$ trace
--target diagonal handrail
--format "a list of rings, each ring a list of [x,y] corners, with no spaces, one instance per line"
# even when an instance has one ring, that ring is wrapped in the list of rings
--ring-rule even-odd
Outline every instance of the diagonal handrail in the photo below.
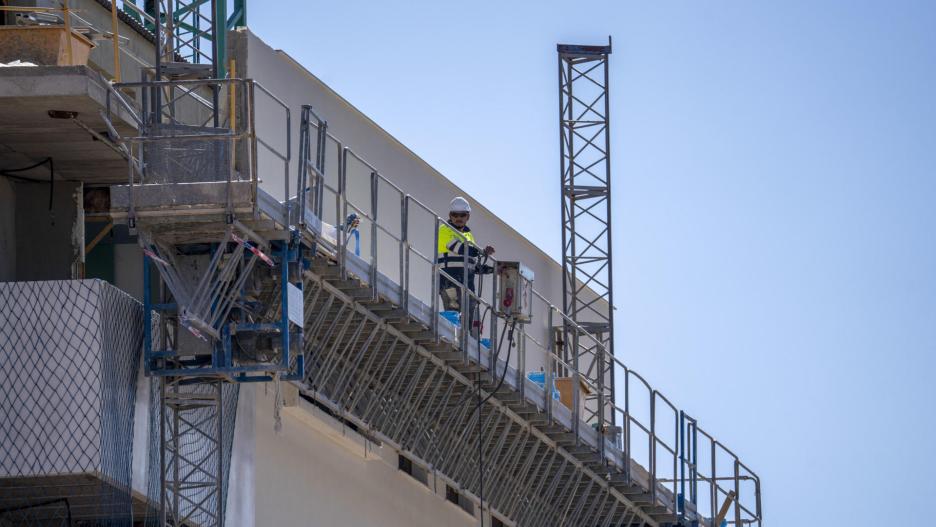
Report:
[[[625,384],[623,401],[606,400],[608,380],[601,374],[592,374],[562,359],[552,340],[546,345],[530,337],[524,336],[542,356],[546,369],[546,386],[552,386],[554,372],[558,367],[570,371],[576,386],[580,383],[599,395],[594,410],[599,449],[603,457],[609,454],[625,474],[629,483],[638,481],[630,462],[640,459],[648,472],[650,494],[654,501],[685,517],[689,502],[701,518],[714,518],[716,514],[714,502],[728,492],[718,482],[731,481],[736,498],[733,507],[735,515],[734,523],[760,525],[762,518],[760,498],[760,479],[732,453],[694,423],[689,427],[686,414],[641,376],[610,353],[598,338],[549,301],[544,295],[534,289],[534,297],[547,316],[549,328],[558,323],[573,333],[576,340],[585,339],[598,360],[623,373],[614,377]],[[412,262],[421,262],[430,268],[430,329],[437,340],[440,336],[438,283],[441,278],[455,279],[437,264],[436,258],[422,253],[409,236],[414,211],[423,213],[434,226],[434,249],[438,241],[438,227],[446,222],[441,216],[390,180],[363,156],[341,142],[328,128],[327,122],[309,106],[303,106],[297,187],[300,211],[308,209],[322,221],[325,215],[324,194],[334,197],[334,224],[340,227],[350,211],[369,223],[371,238],[367,281],[375,298],[378,267],[380,261],[378,236],[387,236],[397,245],[399,253],[398,295],[405,313],[413,290],[411,271]],[[497,370],[495,294],[488,301],[467,287],[467,273],[463,273],[462,284],[461,321],[470,320],[469,306],[475,304],[485,315],[492,347],[488,365],[491,372]],[[358,204],[348,196],[348,162],[359,163],[369,176],[369,197]],[[336,239],[332,246],[342,277],[347,273],[347,236],[343,229],[336,227]],[[380,203],[400,203],[400,225],[398,231],[379,218]],[[635,415],[635,400],[629,392],[632,387],[644,391],[649,402],[649,418],[645,421]],[[709,473],[702,470],[697,447],[698,437],[711,438]],[[698,489],[699,484],[711,485],[712,506],[701,510]],[[579,392],[575,390],[572,425],[577,438],[580,434]],[[719,454],[732,456],[735,462],[728,475],[720,471],[716,458]],[[469,331],[465,327],[459,333],[457,343],[467,359]],[[616,428],[620,424],[620,449],[604,436],[605,430]],[[337,169],[333,184],[328,182],[329,151],[333,151]],[[753,498],[741,501],[742,482],[754,482]],[[543,403],[549,420],[553,419],[552,398],[547,396]],[[640,436],[646,436],[646,445],[642,447],[633,442]],[[470,242],[457,231],[454,235],[465,244]],[[518,364],[526,363],[527,353],[525,346],[523,358],[518,358]],[[312,198],[311,207],[306,200],[307,192]],[[382,189],[388,189],[392,195],[384,196]]]

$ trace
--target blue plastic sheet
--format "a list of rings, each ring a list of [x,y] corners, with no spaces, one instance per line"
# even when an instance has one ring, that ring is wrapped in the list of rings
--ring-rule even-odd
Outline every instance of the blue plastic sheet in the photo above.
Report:
[[[529,380],[545,390],[545,371],[531,371],[527,373],[527,377]],[[560,399],[560,393],[553,383],[552,390],[552,397],[555,401]]]

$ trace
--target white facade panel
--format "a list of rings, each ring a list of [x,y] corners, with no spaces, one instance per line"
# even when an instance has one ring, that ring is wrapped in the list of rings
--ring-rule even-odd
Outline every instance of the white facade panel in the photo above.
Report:
[[[477,525],[477,520],[444,499],[444,488],[440,481],[441,495],[396,468],[396,454],[389,447],[365,449],[359,437],[338,438],[326,430],[329,425],[302,408],[285,408],[282,413],[282,431],[274,433],[273,406],[273,386],[256,386],[256,445],[254,473],[256,493],[256,510],[255,525],[300,525],[312,527],[342,525],[361,527],[466,527]],[[436,485],[430,474],[430,486]],[[361,444],[360,451],[355,451],[356,444]],[[232,486],[236,474],[232,471]]]

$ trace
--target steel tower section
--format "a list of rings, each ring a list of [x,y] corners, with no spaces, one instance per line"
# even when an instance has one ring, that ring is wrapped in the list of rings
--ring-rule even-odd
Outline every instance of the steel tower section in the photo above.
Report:
[[[156,49],[155,66],[156,78],[224,78],[226,73],[226,33],[229,28],[246,25],[246,0],[234,0],[232,13],[228,17],[227,0],[147,0],[143,9],[134,2],[124,2],[124,11],[144,22],[146,27],[154,33],[159,43]]]
[[[270,232],[269,223],[258,213],[254,93],[257,84],[237,77],[233,62],[226,72],[225,36],[229,27],[245,24],[245,1],[235,0],[233,17],[227,18],[227,0],[148,0],[143,9],[130,2],[123,5],[143,20],[156,37],[154,64],[141,81],[111,85],[107,116],[112,102],[136,116],[138,136],[120,138],[111,125],[112,134],[129,158],[127,219],[144,252],[144,366],[158,389],[158,417],[150,426],[159,450],[151,461],[150,499],[157,505],[159,527],[223,527],[239,383],[297,380],[304,370],[304,359],[296,354],[302,343],[302,325],[294,313],[303,300],[299,276],[303,250],[298,234],[286,221],[281,232]],[[182,196],[197,193],[196,188],[209,194],[180,207]],[[126,89],[141,92],[140,99],[128,97]]]
[[[592,332],[608,351],[613,354],[613,319],[610,142],[609,134],[608,61],[611,50],[610,36],[607,46],[557,45],[559,78],[560,144],[563,268],[563,309],[576,323]],[[607,422],[608,414],[599,410],[613,402],[613,367],[591,339],[579,339],[576,333],[558,327],[566,361],[576,371],[586,372],[589,377],[604,380],[601,392],[588,395],[586,399],[589,421]]]

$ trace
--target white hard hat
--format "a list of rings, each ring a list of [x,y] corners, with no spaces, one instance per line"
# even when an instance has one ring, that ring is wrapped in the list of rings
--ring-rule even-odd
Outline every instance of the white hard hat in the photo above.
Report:
[[[460,196],[453,198],[450,204],[450,212],[461,213],[470,213],[471,209],[470,205],[467,200]]]

